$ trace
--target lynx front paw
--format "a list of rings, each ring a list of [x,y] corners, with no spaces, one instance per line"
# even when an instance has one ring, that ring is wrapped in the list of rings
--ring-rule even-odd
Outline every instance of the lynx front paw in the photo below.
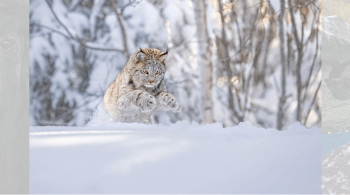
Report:
[[[174,96],[174,95],[167,93],[163,92],[158,96],[159,102],[163,108],[164,107],[168,109],[166,110],[170,110],[174,112],[180,112],[181,110],[180,106],[176,100]]]
[[[150,94],[146,92],[141,92],[138,96],[136,100],[137,106],[140,107],[142,112],[149,112],[153,111],[156,107],[156,101],[155,97]]]

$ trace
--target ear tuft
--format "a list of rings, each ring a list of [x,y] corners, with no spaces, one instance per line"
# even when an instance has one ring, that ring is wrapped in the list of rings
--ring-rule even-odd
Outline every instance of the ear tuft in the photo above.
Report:
[[[167,57],[168,53],[168,47],[165,53],[164,51],[164,53],[160,55],[159,60],[164,63]]]

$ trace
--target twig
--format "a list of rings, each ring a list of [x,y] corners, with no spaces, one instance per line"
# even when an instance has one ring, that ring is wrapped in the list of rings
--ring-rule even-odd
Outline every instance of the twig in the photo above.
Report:
[[[31,25],[39,27],[45,29],[49,30],[53,32],[61,35],[67,38],[68,39],[72,39],[71,37],[59,31],[52,28],[48,27],[47,26],[35,23],[32,23]]]
[[[129,0],[129,3],[127,4],[122,8],[121,9],[121,14],[122,16],[124,11],[127,7],[131,6],[135,8],[136,6],[142,2],[142,0]]]
[[[134,8],[143,1],[141,0],[129,0],[129,3],[124,6],[121,8],[120,9],[120,15],[123,16],[123,14],[126,8],[132,6],[130,7],[134,7]],[[114,11],[110,13],[102,13],[98,10],[94,9],[92,10],[96,12],[100,15],[103,16],[115,14]]]

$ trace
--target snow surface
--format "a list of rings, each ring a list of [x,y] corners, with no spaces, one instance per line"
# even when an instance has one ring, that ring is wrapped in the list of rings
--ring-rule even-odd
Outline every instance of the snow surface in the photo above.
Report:
[[[224,128],[219,124],[201,125],[183,121],[168,125],[151,125],[112,123],[104,124],[91,123],[84,127],[30,127],[30,193],[174,193],[316,193],[321,194],[321,130],[317,128],[307,129],[298,123],[294,123],[284,131],[254,127],[248,122],[240,123],[237,127]]]

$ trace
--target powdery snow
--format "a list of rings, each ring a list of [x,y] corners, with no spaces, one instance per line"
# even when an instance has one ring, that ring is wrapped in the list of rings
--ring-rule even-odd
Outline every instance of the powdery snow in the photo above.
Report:
[[[249,122],[240,123],[237,127],[223,128],[221,124],[200,125],[183,121],[168,125],[150,125],[111,123],[105,124],[90,123],[87,127],[30,127],[30,192],[35,193],[137,193],[305,193],[321,193],[321,130],[317,128],[307,129],[298,123],[289,126],[288,130],[280,131],[253,127]]]

